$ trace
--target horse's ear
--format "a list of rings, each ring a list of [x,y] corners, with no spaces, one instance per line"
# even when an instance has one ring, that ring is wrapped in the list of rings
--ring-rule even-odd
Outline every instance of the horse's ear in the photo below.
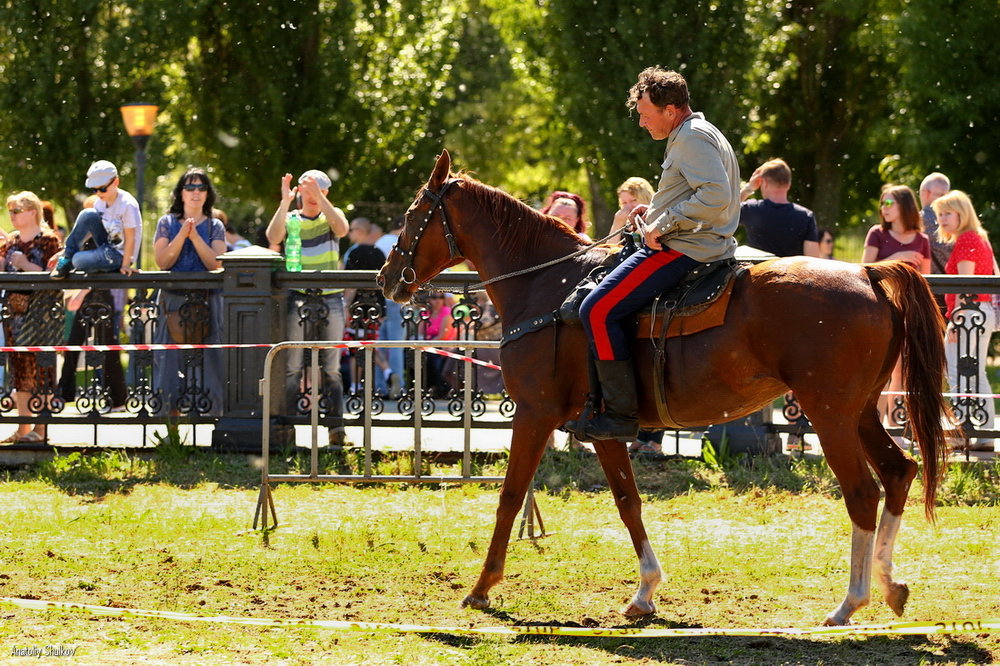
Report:
[[[446,149],[442,149],[442,153],[438,157],[435,166],[428,183],[431,189],[436,190],[440,188],[448,177],[450,172],[450,155]]]

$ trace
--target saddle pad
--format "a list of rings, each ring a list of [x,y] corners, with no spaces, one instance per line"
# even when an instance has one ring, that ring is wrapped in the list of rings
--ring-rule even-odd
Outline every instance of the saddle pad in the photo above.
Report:
[[[670,322],[666,337],[671,338],[700,332],[723,324],[736,280],[730,279],[717,299],[706,305],[699,305],[676,312]],[[666,316],[662,310],[657,310],[654,318],[654,312],[650,309],[638,313],[637,339],[660,339],[663,326]]]

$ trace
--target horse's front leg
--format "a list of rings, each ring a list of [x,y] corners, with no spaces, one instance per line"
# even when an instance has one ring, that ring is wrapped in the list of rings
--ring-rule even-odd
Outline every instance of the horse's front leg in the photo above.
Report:
[[[809,403],[803,394],[798,391],[803,406],[812,417],[814,428],[819,436],[827,462],[840,484],[847,510],[852,523],[851,562],[848,591],[844,601],[823,620],[826,626],[848,625],[854,613],[869,603],[876,520],[880,493],[870,471],[859,437],[860,413],[852,418],[849,409],[835,410],[829,413],[819,410],[809,411]]]
[[[502,580],[510,535],[514,521],[521,509],[528,489],[540,462],[548,436],[552,433],[554,425],[546,420],[536,419],[519,405],[514,417],[510,454],[506,475],[501,489],[494,530],[484,566],[477,582],[461,605],[483,610],[489,606],[489,591]]]
[[[625,444],[617,441],[597,441],[594,445],[611,490],[621,518],[629,532],[635,550],[639,558],[639,569],[640,581],[639,586],[629,605],[621,612],[628,617],[637,617],[655,613],[656,608],[652,598],[656,588],[662,580],[662,570],[656,556],[651,547],[641,518],[641,503],[631,463]]]

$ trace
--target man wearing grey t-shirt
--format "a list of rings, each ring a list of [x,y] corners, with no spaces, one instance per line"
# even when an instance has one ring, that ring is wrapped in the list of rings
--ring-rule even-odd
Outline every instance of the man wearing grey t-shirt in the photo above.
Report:
[[[668,140],[657,190],[650,204],[635,206],[628,219],[643,235],[645,245],[615,268],[581,304],[581,319],[590,340],[604,399],[604,411],[588,421],[577,436],[583,441],[608,440],[634,441],[638,431],[635,374],[630,353],[626,322],[639,310],[652,302],[657,295],[673,286],[699,264],[733,257],[736,245],[733,235],[738,225],[740,209],[740,179],[736,156],[726,137],[702,115],[691,110],[686,80],[678,73],[651,66],[640,73],[637,83],[630,89],[626,106],[639,112],[639,123],[654,140]]]

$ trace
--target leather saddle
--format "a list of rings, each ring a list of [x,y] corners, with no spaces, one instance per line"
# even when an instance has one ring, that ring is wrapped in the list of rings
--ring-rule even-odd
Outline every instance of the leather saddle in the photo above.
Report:
[[[653,304],[638,313],[637,339],[661,339],[696,333],[723,324],[736,277],[746,269],[733,259],[726,259],[699,265],[694,269],[676,286],[656,299]],[[668,327],[664,336],[663,330],[664,326]]]
[[[637,313],[637,338],[642,339],[663,339],[663,326],[668,326],[665,338],[694,333],[723,324],[735,277],[744,269],[733,258],[698,265],[676,286],[657,297],[653,304]],[[580,325],[579,308],[582,302],[610,269],[600,266],[580,283],[565,301],[558,311],[558,320],[570,325]]]
[[[733,258],[698,265],[678,285],[658,297],[651,306],[637,313],[637,339],[663,339],[697,332],[723,324],[735,277],[746,270]],[[560,323],[571,326],[581,326],[579,308],[585,298],[611,269],[612,265],[603,265],[596,268],[574,288],[558,309],[504,328],[501,340],[501,347],[543,328]],[[667,327],[667,335],[662,334],[665,323]]]

